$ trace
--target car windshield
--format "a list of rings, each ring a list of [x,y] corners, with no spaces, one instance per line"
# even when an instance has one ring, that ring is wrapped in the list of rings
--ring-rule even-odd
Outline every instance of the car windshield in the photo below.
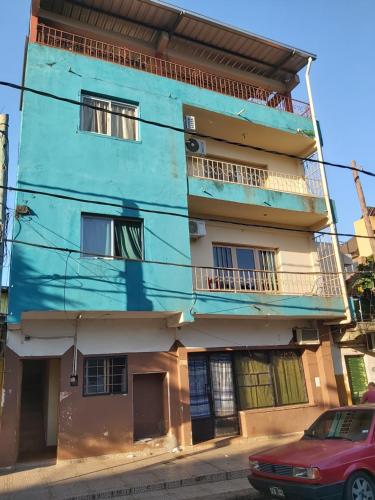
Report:
[[[372,410],[340,410],[336,411],[328,411],[320,416],[305,433],[304,439],[340,439],[354,441],[361,441],[366,439],[370,431],[373,414]]]

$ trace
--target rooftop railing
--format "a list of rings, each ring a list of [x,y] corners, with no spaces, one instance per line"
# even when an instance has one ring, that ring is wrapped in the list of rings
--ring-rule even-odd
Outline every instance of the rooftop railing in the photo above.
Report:
[[[218,268],[206,267],[195,267],[193,270],[193,285],[195,290],[200,291],[212,292],[247,293],[259,293],[314,296],[336,296],[341,295],[339,277],[337,273],[324,274],[320,273],[287,272],[241,269]]]
[[[166,60],[134,51],[129,49],[61,30],[42,24],[38,24],[37,33],[37,42],[48,46],[73,52],[144,71],[223,94],[263,105],[309,118],[311,117],[310,108],[308,104],[278,93],[257,87],[242,81],[235,80],[206,72],[199,69],[179,64]]]
[[[316,178],[312,179],[300,176],[279,172],[272,171],[251,166],[228,162],[207,157],[188,155],[187,158],[189,175],[198,178],[209,179],[226,183],[231,183],[271,190],[291,193],[308,196],[323,197],[323,192],[321,180]]]

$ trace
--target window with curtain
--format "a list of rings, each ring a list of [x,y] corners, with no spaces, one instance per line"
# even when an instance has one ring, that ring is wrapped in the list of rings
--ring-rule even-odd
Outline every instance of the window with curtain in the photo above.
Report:
[[[122,394],[127,393],[128,378],[127,373],[127,356],[119,356],[117,357],[110,357],[86,358],[84,364],[84,394],[87,395],[112,394]]]
[[[93,109],[86,106],[81,106],[81,118],[80,129],[82,130],[115,137],[127,140],[138,140],[138,122],[130,117],[137,117],[139,107],[133,104],[118,102],[89,95],[83,94],[81,98],[82,103],[90,106],[94,106],[99,109]]]
[[[266,351],[236,352],[234,356],[234,368],[237,387],[239,408],[243,410],[249,409],[307,403],[308,399],[303,368],[300,353],[296,351],[282,350],[277,351]]]
[[[143,260],[143,227],[142,220],[138,219],[112,218],[104,216],[90,215],[82,215],[81,247],[82,256],[91,257],[123,257],[129,259]]]
[[[224,246],[213,244],[213,258],[216,277],[216,287],[221,288],[230,289],[235,287],[235,285],[244,290],[269,291],[277,291],[279,287],[278,282],[276,260],[276,250],[272,249],[262,249],[249,247]],[[233,268],[235,271],[227,268]]]

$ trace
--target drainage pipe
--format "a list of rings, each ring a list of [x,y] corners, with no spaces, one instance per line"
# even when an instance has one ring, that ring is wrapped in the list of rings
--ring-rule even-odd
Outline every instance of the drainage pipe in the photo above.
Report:
[[[336,233],[332,235],[332,241],[333,249],[336,261],[337,269],[339,273],[339,279],[345,310],[345,319],[339,321],[326,323],[329,324],[338,324],[342,325],[352,323],[352,319],[345,279],[341,256],[338,239],[336,235],[337,231],[336,225],[333,214],[328,186],[326,177],[322,147],[315,111],[311,88],[310,77],[311,64],[313,59],[309,56],[306,72],[306,83],[311,114],[314,130],[315,139],[317,154],[319,162],[323,191],[328,214],[328,225],[331,233]]]

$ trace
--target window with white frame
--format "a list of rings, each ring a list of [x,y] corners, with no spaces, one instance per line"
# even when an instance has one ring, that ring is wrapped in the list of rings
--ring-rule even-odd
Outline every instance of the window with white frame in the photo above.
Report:
[[[84,364],[84,394],[87,395],[112,394],[122,394],[127,393],[128,386],[127,363],[127,356],[119,356],[115,357],[100,357],[86,358]]]
[[[88,106],[81,106],[81,119],[80,130],[116,137],[126,140],[138,141],[138,121],[128,117],[138,117],[139,106],[134,104],[126,103],[89,95],[83,93],[80,101]],[[89,106],[93,106],[100,109],[93,109]]]
[[[87,257],[123,257],[129,259],[143,260],[143,221],[139,219],[135,219],[87,214],[83,214],[81,221],[81,248],[82,256]]]
[[[215,278],[210,284],[211,288],[228,289],[243,289],[264,291],[265,290],[274,291],[278,290],[278,286],[276,264],[276,251],[273,249],[266,249],[237,246],[231,246],[213,245],[213,256],[215,271]]]

